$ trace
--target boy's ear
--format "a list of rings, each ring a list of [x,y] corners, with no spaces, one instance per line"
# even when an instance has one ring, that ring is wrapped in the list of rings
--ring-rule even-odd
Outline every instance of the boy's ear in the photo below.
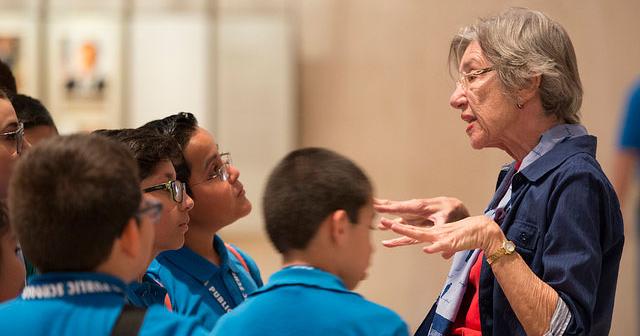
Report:
[[[348,233],[348,229],[351,224],[349,220],[348,216],[345,210],[337,210],[329,216],[330,234],[332,242],[338,245],[342,245],[346,244]]]
[[[141,245],[141,237],[140,226],[134,217],[131,217],[127,223],[119,239],[120,244],[120,248],[124,254],[132,258],[137,258],[141,253],[142,246]]]

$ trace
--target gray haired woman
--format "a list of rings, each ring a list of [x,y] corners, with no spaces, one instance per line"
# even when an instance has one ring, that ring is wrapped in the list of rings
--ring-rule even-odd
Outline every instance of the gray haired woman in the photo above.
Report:
[[[415,335],[607,335],[610,327],[619,265],[624,241],[622,219],[616,194],[595,158],[596,140],[580,123],[579,111],[582,99],[582,90],[574,50],[568,34],[559,24],[540,12],[519,8],[513,8],[463,29],[451,42],[450,61],[461,74],[449,104],[461,112],[461,118],[466,124],[466,132],[474,149],[500,148],[515,160],[500,171],[497,189],[484,214],[471,217],[461,200],[448,197],[402,201],[376,200],[378,212],[400,216],[396,220],[382,219],[381,226],[404,236],[383,242],[385,246],[392,247],[427,242],[424,253],[440,253],[446,258],[453,256],[452,267],[441,294]]]

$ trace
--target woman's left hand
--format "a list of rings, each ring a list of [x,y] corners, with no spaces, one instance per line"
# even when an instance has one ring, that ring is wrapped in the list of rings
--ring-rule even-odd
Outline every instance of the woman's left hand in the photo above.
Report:
[[[459,251],[476,249],[479,248],[483,250],[492,252],[497,249],[505,238],[505,237],[499,226],[490,218],[484,215],[468,217],[458,221],[429,227],[417,227],[400,223],[398,221],[390,220],[385,218],[381,219],[381,224],[396,233],[407,237],[407,241],[431,243],[422,250],[428,254],[441,253],[444,258],[449,258]],[[398,244],[398,238],[383,241],[383,245],[390,247],[394,247],[411,244]]]

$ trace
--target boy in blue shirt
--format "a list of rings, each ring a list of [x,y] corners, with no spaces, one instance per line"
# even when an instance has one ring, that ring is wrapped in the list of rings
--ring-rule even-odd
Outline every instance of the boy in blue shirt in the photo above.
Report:
[[[152,263],[147,274],[159,281],[168,291],[173,311],[182,314],[195,317],[210,331],[220,317],[244,301],[247,296],[263,284],[256,264],[247,254],[232,246],[224,243],[217,233],[219,230],[245,216],[251,211],[251,204],[245,196],[245,190],[239,179],[240,172],[231,163],[230,154],[221,152],[212,134],[199,126],[195,117],[190,113],[183,112],[144,125],[141,129],[149,129],[174,138],[180,146],[185,161],[175,165],[177,179],[186,182],[187,193],[193,198],[195,204],[190,213],[189,231],[185,234],[185,247],[179,250],[162,252]]]
[[[184,234],[188,231],[189,216],[188,212],[193,208],[194,202],[186,193],[184,183],[177,179],[173,163],[181,159],[181,155],[178,145],[173,138],[161,135],[148,130],[132,129],[120,129],[116,130],[100,130],[93,133],[109,137],[123,143],[129,148],[137,163],[139,172],[141,191],[163,204],[160,222],[155,227],[155,235],[152,254],[149,264],[160,252],[182,248],[184,244]],[[170,299],[165,288],[156,280],[145,274],[140,274],[136,281],[131,282],[127,289],[127,298],[130,303],[138,307],[147,307],[153,304],[165,305],[171,311]]]
[[[9,209],[11,221],[25,254],[42,273],[30,278],[21,296],[0,306],[0,335],[110,335],[115,328],[145,335],[201,335],[203,331],[194,320],[170,313],[162,306],[153,306],[140,314],[123,313],[126,285],[144,271],[152,252],[154,233],[162,208],[160,203],[141,193],[136,163],[128,150],[121,144],[97,135],[72,135],[46,140],[29,152],[17,163],[9,191]]]
[[[386,308],[371,302],[351,291],[365,277],[372,251],[370,232],[375,213],[372,204],[372,186],[362,170],[345,157],[325,149],[309,148],[292,152],[279,163],[269,178],[263,198],[266,229],[273,244],[283,256],[284,268],[273,275],[265,286],[250,295],[247,301],[230,313],[222,317],[210,335],[230,336],[305,335],[309,336],[346,335],[408,335],[407,327],[397,314]]]

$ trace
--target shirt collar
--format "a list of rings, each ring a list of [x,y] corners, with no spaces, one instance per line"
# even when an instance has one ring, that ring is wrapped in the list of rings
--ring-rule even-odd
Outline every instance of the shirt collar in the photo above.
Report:
[[[521,170],[521,174],[531,182],[535,182],[536,181],[561,164],[570,157],[580,153],[584,153],[595,158],[597,143],[596,137],[588,135],[570,138],[565,138],[554,146],[553,149],[526,167]]]
[[[74,283],[83,284],[92,283],[90,284],[99,283],[103,286],[108,286],[109,291],[104,292],[100,290],[79,290],[77,295],[114,295],[121,296],[124,298],[127,287],[125,283],[120,279],[104,273],[82,272],[52,272],[50,273],[38,274],[30,277],[28,282],[27,287],[40,287],[55,284]],[[64,286],[63,287],[65,292],[70,290]],[[59,293],[58,297],[64,296],[64,293]]]
[[[342,280],[335,275],[313,267],[307,266],[289,266],[273,274],[267,284],[250,295],[255,295],[272,290],[279,287],[296,285],[320,288],[332,291],[341,292],[357,295],[360,295],[347,289]]]
[[[141,282],[134,281],[129,284],[127,288],[127,300],[132,304],[139,307],[149,306],[154,303],[163,303],[165,297],[167,293],[166,289],[158,282],[149,276],[146,273],[143,277]]]
[[[229,255],[222,239],[217,235],[215,235],[213,241],[213,247],[220,257],[220,266],[215,265],[185,246],[178,250],[166,251],[161,254],[161,257],[164,258],[176,267],[195,278],[199,281],[203,283],[210,279],[215,273],[226,270],[230,267],[229,262]]]

